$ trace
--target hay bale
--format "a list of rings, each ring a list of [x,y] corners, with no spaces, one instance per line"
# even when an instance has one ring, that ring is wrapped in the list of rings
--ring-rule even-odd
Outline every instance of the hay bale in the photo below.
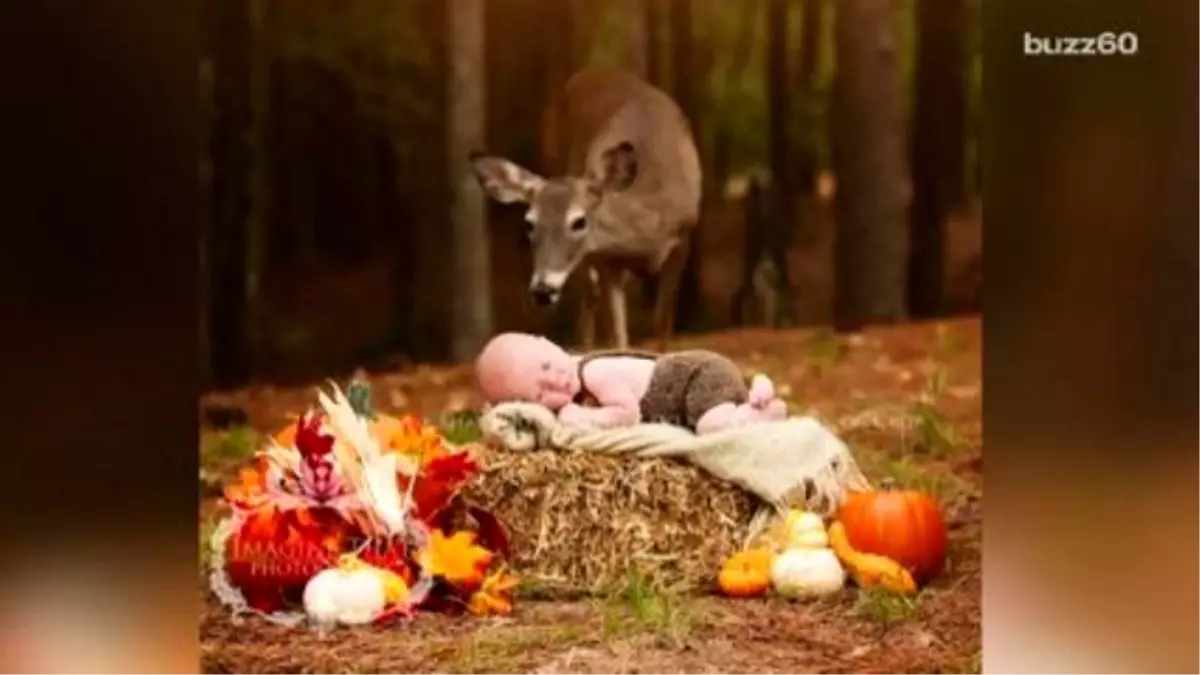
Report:
[[[512,570],[521,577],[523,588],[548,596],[604,593],[628,584],[632,575],[673,592],[693,592],[711,588],[722,561],[742,545],[760,501],[756,496],[715,478],[695,466],[673,459],[648,459],[553,451],[511,452],[490,449],[479,456],[484,470],[465,492],[467,499],[491,510],[505,525],[511,537]]]

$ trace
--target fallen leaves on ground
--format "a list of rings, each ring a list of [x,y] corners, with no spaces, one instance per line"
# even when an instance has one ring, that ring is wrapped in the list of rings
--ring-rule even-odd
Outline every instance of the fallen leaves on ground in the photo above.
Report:
[[[512,613],[512,594],[518,583],[517,578],[501,568],[486,578],[479,589],[471,596],[468,606],[470,613],[478,615],[497,615],[506,616]]]
[[[484,548],[475,544],[476,534],[470,531],[459,531],[448,537],[441,530],[433,529],[427,546],[417,553],[417,563],[430,575],[443,578],[451,584],[464,590],[472,590],[479,586],[493,557],[492,553]]]

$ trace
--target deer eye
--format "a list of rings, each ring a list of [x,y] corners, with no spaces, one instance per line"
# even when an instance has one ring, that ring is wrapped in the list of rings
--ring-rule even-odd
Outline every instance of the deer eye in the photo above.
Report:
[[[585,217],[580,217],[571,221],[569,227],[571,231],[576,232],[581,232],[586,228],[587,224]]]

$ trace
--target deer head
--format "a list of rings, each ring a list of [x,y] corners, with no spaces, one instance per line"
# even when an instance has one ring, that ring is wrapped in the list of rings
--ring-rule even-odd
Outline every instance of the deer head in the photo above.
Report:
[[[599,165],[583,176],[542,177],[509,160],[476,152],[470,158],[474,174],[487,196],[501,203],[525,203],[529,207],[526,213],[527,233],[533,252],[533,272],[528,290],[539,305],[551,305],[556,303],[568,278],[591,249],[591,233],[603,209],[607,194],[627,189],[637,176],[637,159],[633,144],[623,140],[601,153]]]

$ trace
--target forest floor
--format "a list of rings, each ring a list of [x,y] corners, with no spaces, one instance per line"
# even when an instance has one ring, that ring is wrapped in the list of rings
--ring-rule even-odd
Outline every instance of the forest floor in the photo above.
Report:
[[[873,329],[856,336],[838,336],[827,330],[740,330],[679,339],[674,346],[702,346],[726,353],[747,369],[770,374],[794,412],[815,415],[835,426],[873,482],[886,476],[935,495],[942,504],[951,536],[947,570],[910,601],[849,588],[840,595],[819,601],[789,602],[773,598],[750,600],[639,594],[570,602],[537,601],[518,597],[513,615],[499,620],[422,614],[410,624],[388,630],[340,630],[321,640],[306,629],[275,626],[253,617],[236,626],[205,586],[200,628],[203,672],[675,673],[832,673],[950,673],[981,672],[982,405],[980,320],[975,318]],[[201,536],[212,530],[219,486],[253,450],[258,434],[275,430],[313,401],[316,383],[294,389],[262,387],[207,395],[202,402],[207,418],[225,426],[206,429],[202,441]],[[379,409],[418,413],[436,421],[442,413],[476,407],[468,368],[419,367],[402,372],[369,374]]]

